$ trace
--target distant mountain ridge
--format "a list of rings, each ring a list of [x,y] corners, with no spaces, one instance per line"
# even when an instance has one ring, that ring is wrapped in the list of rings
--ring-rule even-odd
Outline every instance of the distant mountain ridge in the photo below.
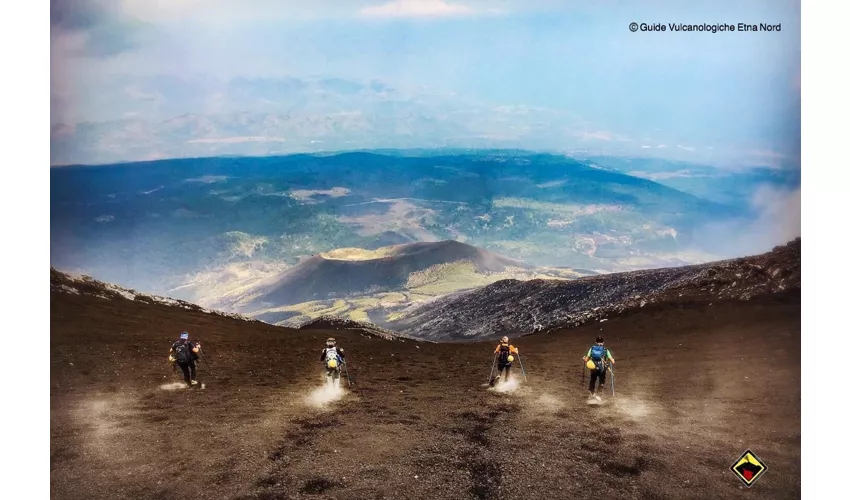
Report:
[[[297,327],[317,320],[322,317],[375,323],[369,319],[372,311],[400,309],[413,303],[427,301],[455,291],[475,288],[504,279],[571,279],[584,274],[568,269],[540,268],[453,240],[435,242],[422,242],[384,247],[373,250],[343,248],[315,255],[286,270],[259,282],[222,287],[218,294],[203,301],[212,307],[238,312],[274,324]]]
[[[232,318],[244,321],[259,321],[243,315],[208,309],[198,305],[179,299],[139,293],[135,290],[100,281],[88,276],[74,276],[51,267],[50,272],[50,291],[54,292],[88,296],[109,300],[126,300],[149,304],[155,304]]]
[[[610,318],[646,308],[665,308],[683,304],[709,304],[722,301],[745,301],[786,294],[799,294],[801,290],[801,238],[797,239],[764,254],[698,265],[584,277],[572,280],[503,280],[474,290],[452,294],[408,308],[403,318],[392,321],[360,321],[324,315],[297,325],[304,329],[352,329],[387,339],[406,338],[434,342],[449,342],[483,340],[507,334],[514,337],[574,327],[594,321],[603,322]],[[182,300],[140,294],[132,290],[86,277],[74,277],[51,268],[51,292],[93,296],[108,300],[127,300],[180,308],[258,322],[242,315],[209,310]]]
[[[661,306],[684,302],[709,302],[725,300],[748,300],[780,293],[799,293],[801,285],[801,240],[798,238],[765,254],[697,265],[609,274],[565,281],[533,280],[528,281],[504,280],[470,291],[454,293],[427,303],[409,307],[400,318],[393,321],[376,321],[383,327],[397,331],[412,333],[423,339],[446,341],[491,338],[505,334],[520,335],[551,329],[575,326],[649,306]]]
[[[131,301],[141,304],[162,306],[254,323],[265,323],[259,320],[235,313],[230,313],[203,307],[183,300],[153,295],[148,295],[117,285],[100,281],[87,276],[75,276],[57,270],[51,267],[50,274],[50,293],[56,293],[92,297],[103,300],[114,300]],[[415,337],[390,331],[374,325],[331,317],[321,317],[300,327],[306,330],[325,330],[344,329],[350,331],[356,331],[387,340],[408,339],[416,340]]]
[[[154,294],[173,296],[210,307],[225,308],[261,281],[320,254],[331,259],[347,246],[369,252],[391,245],[454,240],[545,269],[569,268],[603,272],[676,266],[759,252],[786,238],[765,233],[778,224],[764,224],[758,213],[711,202],[653,181],[605,169],[561,155],[514,151],[475,150],[455,156],[442,151],[414,151],[404,157],[362,152],[256,158],[202,158],[95,167],[51,168],[51,264],[58,268],[92,276]],[[398,271],[371,280],[353,279],[354,286],[344,285],[345,293],[384,288]],[[317,260],[309,263],[326,276],[325,268],[367,268],[369,263],[350,264]],[[284,301],[320,298],[324,291],[304,289]],[[443,275],[483,276],[474,265],[462,270],[444,269]],[[428,297],[459,289],[460,280],[449,287],[423,294]],[[312,318],[339,308],[326,307],[308,313]],[[706,241],[725,243],[716,253],[706,246]],[[727,191],[727,199],[748,189]],[[490,284],[475,277],[471,286]],[[754,250],[733,248],[743,243]],[[363,303],[350,310],[365,310]],[[734,177],[723,182],[738,184]]]
[[[286,271],[266,284],[260,285],[253,295],[252,303],[265,303],[270,306],[289,305],[304,302],[395,290],[404,287],[411,274],[422,271],[432,266],[460,261],[469,261],[480,273],[502,272],[510,267],[532,270],[533,266],[455,241],[444,241],[432,243],[422,242],[388,247],[366,254],[366,258],[341,255],[339,251],[314,256]]]

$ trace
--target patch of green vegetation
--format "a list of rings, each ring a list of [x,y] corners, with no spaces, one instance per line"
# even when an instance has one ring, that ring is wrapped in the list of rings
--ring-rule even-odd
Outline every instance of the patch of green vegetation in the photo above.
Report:
[[[380,302],[389,302],[387,303],[403,302],[407,300],[407,296],[403,293],[399,292],[391,292],[389,293],[381,293],[376,296]]]
[[[555,216],[570,218],[580,212],[582,207],[574,204],[563,204],[539,201],[529,199],[509,197],[498,198],[493,201],[493,206],[499,208],[517,208],[536,211]]]
[[[262,314],[278,312],[296,312],[303,316],[314,318],[325,315],[340,315],[349,311],[353,306],[345,300],[339,299],[332,301],[313,301],[284,306],[255,311],[251,314]]]
[[[432,298],[435,296],[434,295],[418,293],[420,291],[416,291],[416,292],[409,293],[408,296],[410,302],[415,302],[423,300],[427,300]]]
[[[388,314],[386,319],[389,322],[397,321],[403,319],[406,315],[405,313],[401,312],[394,312],[389,314]]]
[[[353,307],[364,309],[365,308],[371,308],[379,306],[381,299],[377,296],[361,296],[348,299],[348,303]]]
[[[347,311],[350,309],[348,302],[340,299],[335,301],[330,307],[321,311],[320,315],[337,315]]]
[[[411,288],[411,292],[422,295],[433,296],[443,295],[457,291],[486,285],[491,283],[495,280],[489,276],[477,273],[461,273],[454,275],[450,275],[438,281],[436,281],[417,287]]]
[[[392,253],[388,247],[383,247],[375,250],[367,250],[359,248],[344,248],[336,249],[320,254],[327,259],[338,260],[357,261],[378,259],[390,256]]]
[[[472,275],[477,274],[474,264],[470,261],[458,261],[449,263],[439,264],[430,267],[421,271],[411,273],[406,284],[406,288],[411,290],[425,287],[431,284],[445,282],[453,280],[458,276]]]
[[[368,312],[362,309],[356,309],[349,312],[347,316],[352,320],[356,321],[365,322],[371,322],[369,317]]]

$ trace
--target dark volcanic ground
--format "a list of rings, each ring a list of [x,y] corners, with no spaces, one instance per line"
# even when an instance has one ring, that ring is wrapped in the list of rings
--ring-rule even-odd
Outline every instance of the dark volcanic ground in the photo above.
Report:
[[[801,238],[796,239],[762,254],[695,265],[599,275],[570,280],[502,280],[486,286],[450,294],[433,300],[407,306],[404,317],[394,322],[378,321],[380,315],[369,312],[381,326],[420,338],[443,341],[463,341],[500,338],[505,333],[533,333],[536,323],[542,331],[552,331],[568,326],[577,326],[641,309],[647,306],[677,302],[711,303],[724,300],[747,300],[801,288]]]
[[[51,495],[57,499],[243,499],[326,498],[351,499],[724,498],[800,498],[800,296],[798,290],[747,301],[645,308],[634,313],[564,331],[516,339],[528,377],[515,392],[499,393],[486,389],[493,344],[428,344],[373,338],[359,332],[284,329],[160,305],[51,292]],[[602,406],[587,406],[581,380],[581,357],[600,331],[616,358],[615,400],[608,391]],[[308,395],[321,384],[320,350],[327,335],[335,335],[348,354],[353,385],[341,399],[321,407],[309,404]],[[206,389],[163,389],[181,380],[166,364],[168,346],[184,328],[203,341],[208,364],[199,364],[199,379]],[[749,491],[728,468],[750,447],[770,468]]]

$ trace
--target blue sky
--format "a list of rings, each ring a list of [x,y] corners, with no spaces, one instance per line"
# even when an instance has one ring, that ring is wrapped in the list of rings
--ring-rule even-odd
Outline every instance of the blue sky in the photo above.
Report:
[[[394,2],[349,0],[298,2],[265,0],[57,0],[52,1],[52,95],[74,111],[73,120],[84,121],[91,110],[76,105],[115,75],[209,75],[219,78],[323,75],[369,81],[376,79],[395,85],[424,86],[500,105],[527,105],[566,111],[594,124],[589,133],[601,137],[651,138],[654,145],[744,150],[770,156],[799,154],[800,50],[799,3],[779,0],[736,2],[722,0],[698,2],[659,1],[623,2],[551,1],[403,0]],[[783,23],[780,33],[631,33],[627,27],[631,23]]]

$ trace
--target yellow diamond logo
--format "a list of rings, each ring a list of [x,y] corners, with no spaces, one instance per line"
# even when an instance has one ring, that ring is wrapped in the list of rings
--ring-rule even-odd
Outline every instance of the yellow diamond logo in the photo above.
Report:
[[[751,487],[768,469],[767,465],[750,450],[747,450],[730,468],[735,475],[748,487]]]

